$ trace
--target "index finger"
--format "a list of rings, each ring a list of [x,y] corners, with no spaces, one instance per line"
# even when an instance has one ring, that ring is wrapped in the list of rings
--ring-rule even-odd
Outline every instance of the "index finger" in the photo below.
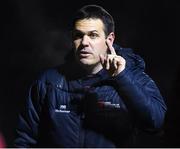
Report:
[[[107,40],[106,41],[110,54],[116,55],[115,49],[114,48],[110,42],[111,41]]]

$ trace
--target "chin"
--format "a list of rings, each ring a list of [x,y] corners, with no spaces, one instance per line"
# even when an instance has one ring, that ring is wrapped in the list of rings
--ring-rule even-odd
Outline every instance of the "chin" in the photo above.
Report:
[[[87,65],[92,65],[92,63],[86,60],[80,60],[79,62],[81,63],[79,64],[86,65],[89,66]]]
[[[92,61],[93,60],[85,59],[80,59],[79,61],[81,65],[88,66],[94,65],[96,63]]]

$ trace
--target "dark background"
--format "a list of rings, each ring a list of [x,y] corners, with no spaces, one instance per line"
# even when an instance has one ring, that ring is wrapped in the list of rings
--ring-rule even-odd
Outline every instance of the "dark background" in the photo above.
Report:
[[[115,0],[106,1],[94,0],[85,1],[81,0],[72,1],[54,0],[49,1],[41,0],[8,0],[0,2],[1,11],[1,49],[0,60],[1,68],[0,116],[0,130],[4,137],[8,147],[13,147],[14,131],[17,120],[17,114],[22,106],[26,96],[29,85],[39,72],[45,69],[56,65],[63,62],[63,58],[70,48],[70,35],[68,31],[73,12],[85,4],[100,4],[113,16],[116,23],[116,42],[122,46],[133,48],[135,52],[143,57],[146,63],[146,71],[156,82],[168,106],[168,111],[165,121],[164,130],[157,139],[153,137],[141,135],[140,140],[140,144],[145,147],[149,146],[154,147],[180,147],[180,118],[180,97],[179,93],[180,85],[180,70],[177,39],[178,14],[177,12],[180,8],[178,4],[171,0],[146,0],[142,1],[124,0],[119,1]]]

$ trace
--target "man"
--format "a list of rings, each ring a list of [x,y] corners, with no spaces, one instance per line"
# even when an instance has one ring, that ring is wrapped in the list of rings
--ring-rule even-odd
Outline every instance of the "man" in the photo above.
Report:
[[[154,82],[148,75],[144,73],[144,60],[139,56],[134,54],[131,49],[123,48],[117,45],[113,44],[115,38],[114,27],[114,22],[112,16],[100,6],[92,5],[87,5],[80,9],[76,14],[73,21],[72,40],[73,38],[73,51],[66,58],[66,62],[58,68],[48,70],[41,75],[31,86],[24,111],[20,114],[19,123],[17,129],[17,136],[15,142],[15,147],[125,147],[133,145],[133,137],[137,130],[152,132],[158,131],[162,126],[164,119],[166,110],[166,106],[160,93]]]

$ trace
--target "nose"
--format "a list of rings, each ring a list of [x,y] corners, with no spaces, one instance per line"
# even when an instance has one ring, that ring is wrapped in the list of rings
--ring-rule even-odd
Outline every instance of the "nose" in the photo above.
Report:
[[[87,35],[84,35],[82,39],[82,45],[84,46],[88,46],[89,42],[89,39]]]

